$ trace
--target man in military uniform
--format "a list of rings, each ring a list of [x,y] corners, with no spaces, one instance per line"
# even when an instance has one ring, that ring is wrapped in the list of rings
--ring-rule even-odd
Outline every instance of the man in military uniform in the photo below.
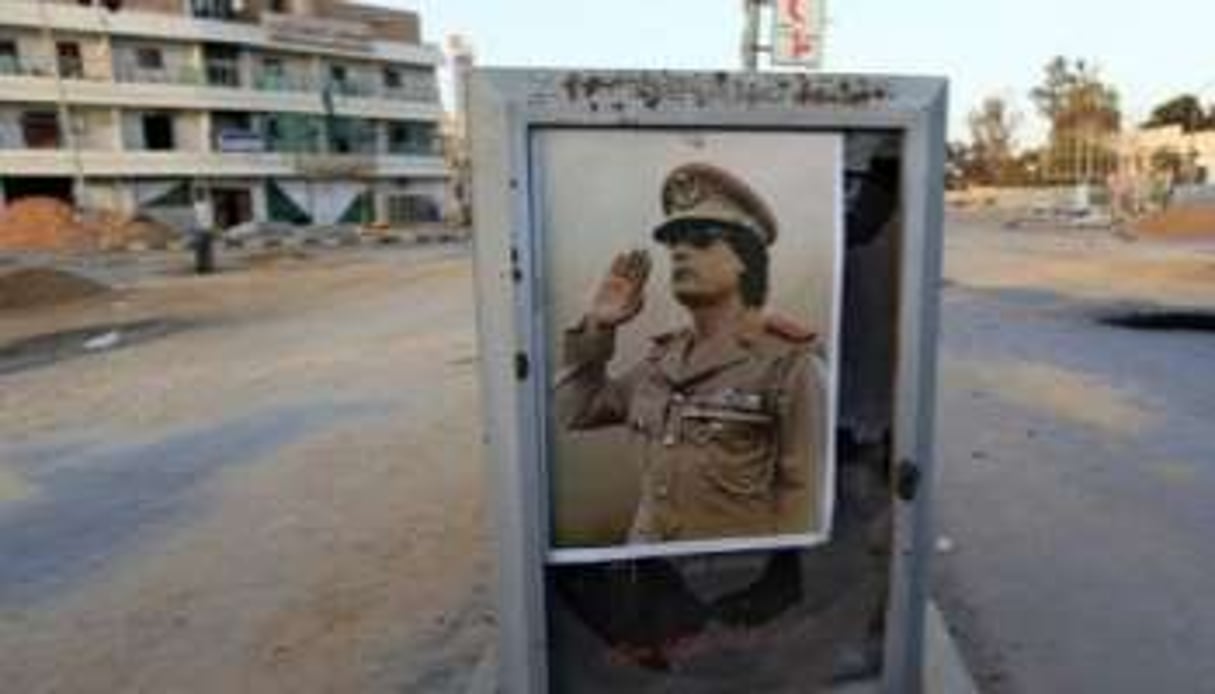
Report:
[[[762,314],[768,291],[768,247],[777,237],[777,222],[763,201],[742,181],[715,166],[697,163],[680,166],[669,174],[661,190],[664,219],[652,236],[670,252],[672,295],[688,312],[691,325],[654,337],[648,355],[615,378],[606,369],[613,356],[616,330],[641,312],[651,259],[643,249],[617,255],[581,321],[565,333],[563,372],[557,380],[557,413],[562,425],[570,430],[626,425],[641,466],[641,493],[628,540],[637,543],[797,534],[818,531],[827,410],[824,372],[811,333],[787,321]]]

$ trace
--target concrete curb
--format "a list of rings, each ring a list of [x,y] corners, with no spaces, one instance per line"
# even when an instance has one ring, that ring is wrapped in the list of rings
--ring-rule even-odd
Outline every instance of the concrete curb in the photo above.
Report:
[[[398,246],[465,243],[471,240],[471,236],[462,232],[430,232],[400,233],[391,232],[380,234],[320,234],[274,237],[226,238],[216,239],[217,247],[226,250],[238,250],[259,251],[279,249],[293,249],[306,247],[325,248]],[[188,241],[175,240],[161,247],[154,247],[144,242],[131,242],[115,250],[136,254],[155,251],[184,252],[190,249]]]
[[[966,666],[952,637],[949,633],[941,612],[935,602],[930,601],[927,606],[925,617],[925,643],[924,682],[923,689],[926,694],[978,694],[978,690]]]
[[[941,612],[934,602],[929,601],[925,616],[925,630],[923,676],[923,694],[979,694],[977,689],[944,622]],[[496,679],[497,656],[495,645],[486,649],[471,676],[466,694],[499,694]],[[867,683],[858,683],[832,689],[832,694],[877,694],[880,685]]]

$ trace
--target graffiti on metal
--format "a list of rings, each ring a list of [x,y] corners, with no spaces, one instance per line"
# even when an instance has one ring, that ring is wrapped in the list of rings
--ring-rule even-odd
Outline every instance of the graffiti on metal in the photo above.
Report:
[[[852,76],[817,76],[802,74],[767,74],[759,76],[721,72],[708,73],[650,72],[596,72],[571,71],[540,75],[531,85],[529,102],[532,107],[583,108],[593,112],[679,111],[708,109],[825,107],[860,108],[888,105],[894,90],[887,79]]]

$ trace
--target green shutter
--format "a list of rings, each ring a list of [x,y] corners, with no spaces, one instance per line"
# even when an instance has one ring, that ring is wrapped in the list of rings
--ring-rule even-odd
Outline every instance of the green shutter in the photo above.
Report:
[[[357,195],[340,217],[338,221],[339,224],[367,224],[374,221],[374,207],[372,193],[365,191]]]
[[[267,181],[266,186],[268,216],[271,221],[295,224],[312,224],[312,218],[310,214],[298,206],[281,188],[275,181]]]

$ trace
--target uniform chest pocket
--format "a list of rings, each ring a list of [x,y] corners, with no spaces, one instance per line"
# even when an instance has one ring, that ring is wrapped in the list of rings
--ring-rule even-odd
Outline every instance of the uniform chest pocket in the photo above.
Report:
[[[690,441],[699,444],[714,444],[732,452],[743,453],[770,444],[773,436],[774,420],[773,416],[767,413],[719,408],[689,408],[682,413],[685,434]]]
[[[703,408],[684,411],[682,419],[684,434],[688,443],[701,449],[703,456],[699,466],[705,476],[716,486],[732,494],[753,495],[765,493],[770,485],[775,467],[775,418],[768,413],[717,408]]]

